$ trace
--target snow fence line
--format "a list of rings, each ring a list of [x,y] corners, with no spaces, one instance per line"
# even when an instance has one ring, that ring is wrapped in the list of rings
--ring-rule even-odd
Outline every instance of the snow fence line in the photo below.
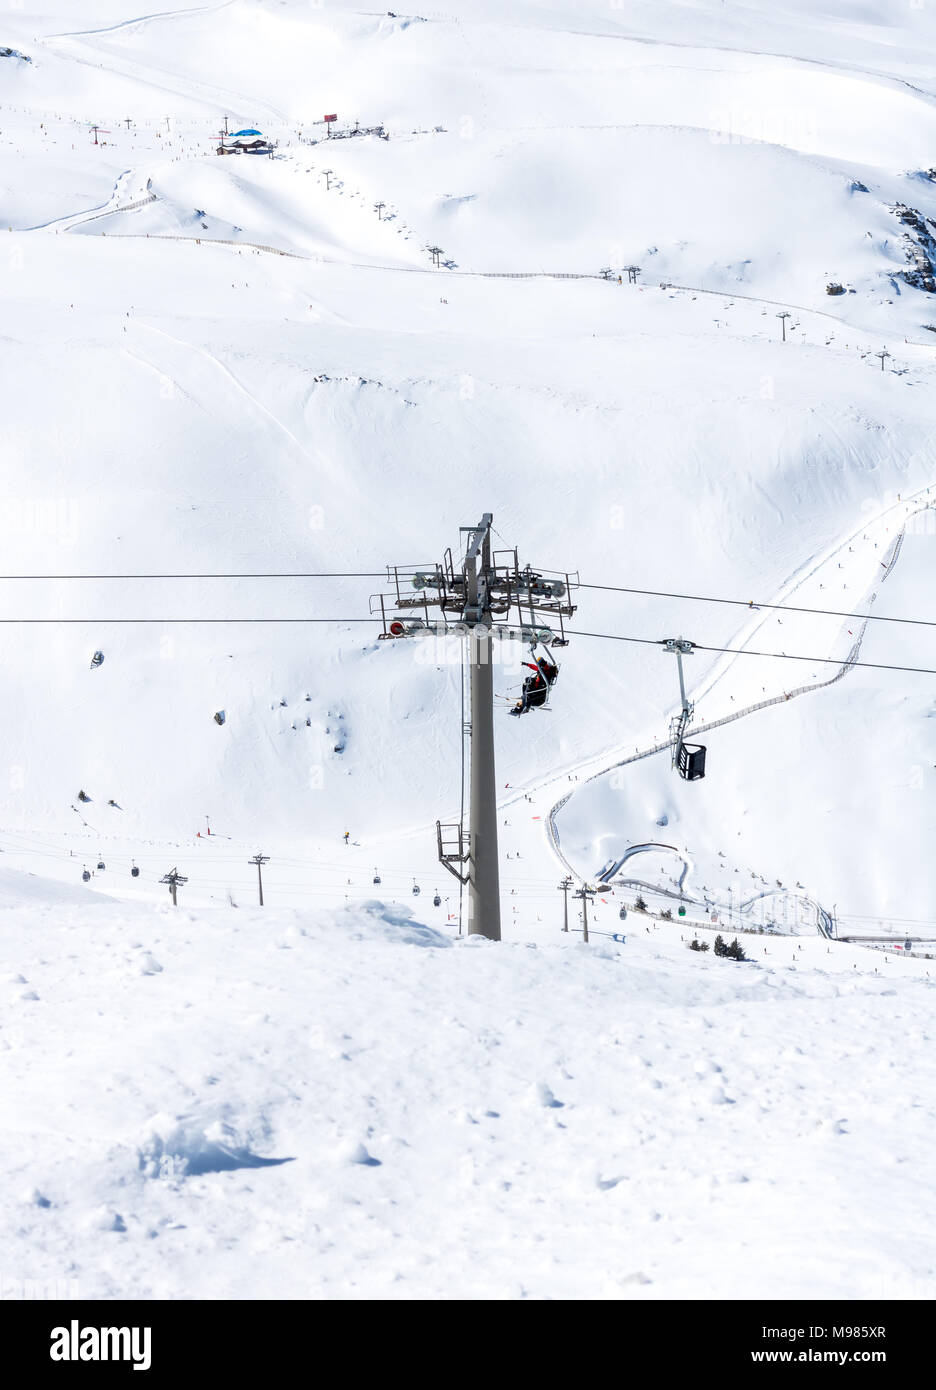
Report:
[[[830,312],[785,301],[778,301],[732,291],[726,291],[686,285],[665,281],[660,283],[660,291],[668,289],[733,299],[740,299],[748,302],[766,305],[777,308],[790,309],[800,313],[824,317],[846,330],[849,326],[846,320]],[[927,347],[933,347],[932,343],[921,340],[913,340],[905,339],[908,345]],[[858,331],[870,334],[873,330],[854,324]]]
[[[199,245],[225,245],[248,248],[272,254],[314,262],[355,268],[423,274],[436,274],[440,268],[413,266],[394,266],[377,263],[358,263],[287,250],[264,244],[240,240],[207,237],[199,238],[179,234],[115,233],[108,234],[113,237],[145,239],[165,239],[189,241]],[[442,274],[487,278],[509,278],[514,279],[547,278],[566,280],[599,280],[615,284],[600,274],[565,272],[492,272],[442,269]],[[153,195],[137,203],[95,214],[89,220],[136,208],[157,199]]]
[[[722,298],[739,299],[780,308],[792,309],[798,312],[826,317],[842,327],[848,326],[845,320],[829,312],[784,301],[778,301],[732,291],[725,291],[685,285],[672,282],[661,282],[660,290],[672,289],[700,294],[721,296]]]
[[[547,278],[559,280],[599,280],[612,285],[619,283],[614,278],[595,273],[575,272],[508,272],[453,270],[442,267],[392,266],[380,263],[357,263],[286,250],[265,244],[218,238],[197,238],[176,234],[110,233],[115,237],[144,237],[148,239],[165,239],[193,241],[197,244],[231,245],[318,263],[332,264],[354,268],[424,274],[432,274],[442,270],[444,274],[483,278],[505,278],[516,279]],[[713,290],[671,282],[661,282],[659,288],[740,299],[750,302],[791,309],[801,313],[826,317],[844,329],[848,326],[846,321],[827,311],[730,291]],[[125,207],[112,209],[113,213],[133,210],[147,202],[157,200],[153,197]],[[932,347],[931,343],[914,340],[909,345]],[[109,211],[94,216],[108,216]],[[859,329],[863,333],[871,330]]]
[[[119,213],[132,211],[151,203],[157,201],[157,195],[152,193],[147,196],[126,205],[118,206],[84,216],[78,215],[81,220],[70,223],[66,230],[71,230],[73,226],[81,225],[92,220],[96,220]]]

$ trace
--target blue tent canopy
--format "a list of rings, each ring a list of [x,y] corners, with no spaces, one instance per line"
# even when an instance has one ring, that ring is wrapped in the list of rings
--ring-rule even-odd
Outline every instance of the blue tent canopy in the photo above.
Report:
[[[233,133],[234,137],[255,136],[260,136],[262,133],[258,130],[250,128],[252,129],[244,129]]]

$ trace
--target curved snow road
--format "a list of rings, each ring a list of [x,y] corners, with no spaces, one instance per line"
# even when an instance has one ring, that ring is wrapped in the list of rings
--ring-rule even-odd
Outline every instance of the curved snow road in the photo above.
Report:
[[[680,853],[676,847],[656,842],[650,842],[630,847],[607,868],[601,871],[597,876],[599,881],[610,885],[612,879],[627,861],[639,854],[653,852],[665,852],[675,854],[683,866],[677,884],[678,890],[682,889],[690,868],[689,861]]]

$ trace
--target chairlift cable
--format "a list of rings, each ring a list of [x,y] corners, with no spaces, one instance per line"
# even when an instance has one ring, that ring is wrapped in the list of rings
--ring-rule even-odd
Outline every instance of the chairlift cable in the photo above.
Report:
[[[90,581],[238,579],[289,579],[386,578],[386,571],[342,571],[338,572],[158,573],[104,574],[0,574],[0,581]],[[843,610],[830,610],[788,604],[665,591],[657,591],[628,586],[619,586],[575,581],[576,588],[623,593],[639,596],[717,604],[772,611],[788,611],[819,616],[832,616],[862,621],[866,620],[936,627],[936,621]],[[505,538],[495,531],[495,535],[507,544]]]
[[[204,618],[200,617],[142,618],[109,617],[65,618],[0,618],[0,624],[13,625],[46,625],[59,624],[63,625],[88,624],[94,625],[193,624],[235,625],[240,624],[325,624],[340,625],[365,623],[378,626],[382,620],[377,617],[360,618],[284,617],[238,617]]]
[[[692,642],[693,650],[735,655],[746,655],[770,658],[796,660],[810,663],[873,669],[908,673],[936,675],[936,668],[922,668],[883,663],[875,663],[857,660],[851,661],[847,658],[821,657],[791,653],[762,652],[744,648],[727,648]],[[569,629],[571,636],[613,640],[648,645],[661,646],[660,640],[626,636],[622,635],[579,631]]]
[[[593,584],[581,582],[575,587],[644,596],[736,606],[755,610],[788,611],[819,616],[831,616],[854,620],[858,622],[868,620],[912,625],[936,627],[936,620],[926,620],[878,614],[839,610],[829,610],[753,600],[741,600],[693,594],[673,593],[618,586]]]
[[[11,580],[73,580],[77,581],[140,580],[235,579],[322,579],[345,578],[387,578],[386,570],[371,572],[277,572],[231,573],[144,573],[122,574],[12,574],[0,575],[0,581]]]

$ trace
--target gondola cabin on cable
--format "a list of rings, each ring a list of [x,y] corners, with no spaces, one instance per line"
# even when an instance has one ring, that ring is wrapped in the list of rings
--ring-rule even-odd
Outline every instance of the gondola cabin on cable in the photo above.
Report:
[[[701,780],[705,774],[706,747],[702,745],[692,745],[682,742],[678,745],[676,764],[679,775],[688,781]]]
[[[693,652],[695,646],[690,640],[680,639],[665,639],[662,644],[665,650],[676,654],[678,670],[681,704],[680,712],[671,722],[670,730],[672,753],[672,765],[683,779],[689,781],[701,780],[705,775],[706,748],[702,745],[685,743],[684,736],[693,715],[693,705],[689,702],[686,693],[682,661],[683,656]]]

